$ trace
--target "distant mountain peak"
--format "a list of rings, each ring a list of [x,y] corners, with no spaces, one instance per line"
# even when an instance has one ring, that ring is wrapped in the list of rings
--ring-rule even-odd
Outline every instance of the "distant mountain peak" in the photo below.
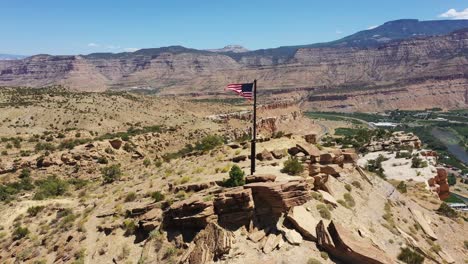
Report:
[[[24,58],[27,56],[20,55],[4,54],[0,54],[0,60],[19,60]]]
[[[240,45],[228,45],[221,49],[210,49],[207,51],[216,52],[228,52],[239,53],[248,52],[249,50]]]

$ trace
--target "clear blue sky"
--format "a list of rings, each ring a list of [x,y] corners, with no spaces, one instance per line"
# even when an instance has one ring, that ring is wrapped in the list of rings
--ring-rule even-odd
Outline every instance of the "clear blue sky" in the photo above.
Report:
[[[130,1],[106,0],[0,0],[0,53],[32,55],[37,53],[60,54],[85,54],[95,52],[119,52],[132,49],[178,45],[200,49],[217,48],[230,44],[239,44],[251,49],[267,48],[288,45],[306,44],[334,40],[361,30],[392,20],[404,18],[414,18],[422,20],[442,19],[439,15],[455,8],[454,17],[464,16],[463,10],[468,7],[468,0],[328,0],[324,1],[312,0],[204,0],[134,0]]]

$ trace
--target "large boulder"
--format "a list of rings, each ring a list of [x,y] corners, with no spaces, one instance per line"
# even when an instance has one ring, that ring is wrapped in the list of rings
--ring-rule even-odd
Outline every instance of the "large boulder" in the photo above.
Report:
[[[245,177],[245,181],[248,185],[250,183],[261,182],[274,182],[277,176],[275,175],[264,174],[262,175],[252,175]]]
[[[344,159],[344,163],[356,163],[359,157],[356,153],[350,152],[343,152]]]
[[[273,160],[273,157],[271,153],[265,149],[261,152],[256,154],[256,158],[261,161],[268,160]]]
[[[379,264],[387,264],[394,263],[390,257],[383,251],[374,246],[373,242],[367,239],[362,238],[358,235],[355,235],[348,230],[332,221],[326,229],[322,220],[316,225],[317,245],[335,258],[345,263]]]
[[[296,206],[291,208],[287,215],[287,219],[291,222],[299,233],[305,238],[316,242],[317,237],[316,232],[316,227],[320,220],[315,219],[306,209],[305,207],[301,206]]]
[[[123,143],[124,142],[120,139],[112,139],[114,140],[109,140],[110,145],[115,149],[120,149]]]
[[[323,173],[329,175],[335,176],[339,176],[343,171],[343,169],[337,164],[328,164],[330,165],[325,165],[320,167],[320,173]]]
[[[282,213],[286,213],[291,207],[301,205],[311,199],[311,195],[309,191],[310,187],[305,180],[295,180],[297,181],[281,182],[268,182],[252,183],[244,185],[244,188],[252,190],[252,194],[254,199],[255,207],[257,214],[271,214],[278,215]]]
[[[317,134],[313,133],[314,134],[309,134],[304,136],[306,142],[312,144],[316,144],[317,142]]]
[[[282,159],[285,155],[286,151],[284,150],[275,150],[271,151],[272,156],[276,159]]]
[[[234,188],[216,195],[213,202],[214,206],[214,210],[218,217],[218,222],[221,226],[229,228],[236,229],[242,226],[248,226],[252,218],[254,209],[254,205],[251,190],[240,187],[238,188]]]
[[[240,156],[233,157],[232,160],[233,162],[238,163],[242,161],[243,161],[247,160],[247,156],[245,155],[238,155]]]
[[[169,208],[164,214],[164,224],[166,227],[183,228],[205,228],[208,223],[216,221],[217,217],[214,211],[213,201],[204,201],[201,197],[197,196],[193,196],[192,198],[174,203]]]
[[[301,144],[296,144],[296,146],[300,151],[301,152],[305,154],[306,156],[310,156],[316,159],[320,156],[320,150],[314,145],[305,144],[299,145]]]
[[[329,164],[333,163],[334,157],[335,159],[335,154],[327,152],[322,152],[320,155],[320,164]]]

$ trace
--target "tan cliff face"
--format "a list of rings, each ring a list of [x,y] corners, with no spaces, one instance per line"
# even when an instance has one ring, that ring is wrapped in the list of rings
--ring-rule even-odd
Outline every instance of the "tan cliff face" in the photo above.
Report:
[[[326,97],[323,101],[317,94],[336,95],[338,90],[356,98],[361,96],[364,101],[384,99],[380,106],[387,108],[408,104],[407,96],[414,95],[411,90],[416,89],[418,94],[427,98],[421,101],[426,106],[425,101],[436,106],[445,108],[466,107],[463,88],[466,84],[468,59],[466,55],[468,47],[468,31],[461,31],[445,36],[431,37],[394,42],[375,48],[299,48],[292,57],[287,59],[264,55],[242,53],[236,57],[205,51],[160,52],[153,55],[145,54],[132,54],[123,57],[75,56],[56,56],[40,55],[16,61],[0,61],[0,86],[24,86],[39,87],[55,84],[60,84],[74,90],[87,91],[102,91],[108,89],[130,89],[139,88],[156,89],[162,95],[188,95],[195,93],[225,94],[224,86],[231,82],[258,80],[260,89],[270,98],[295,96],[298,88],[302,89],[302,100],[313,102],[331,110],[348,106],[353,109],[373,109],[374,106],[359,107],[357,100],[346,97],[339,105]],[[391,91],[398,94],[394,101],[386,100],[387,96],[381,91]],[[445,92],[449,94],[443,101],[434,97]],[[409,100],[411,106],[416,106],[418,102]],[[431,89],[437,82],[437,89]],[[374,91],[375,95],[365,95]]]

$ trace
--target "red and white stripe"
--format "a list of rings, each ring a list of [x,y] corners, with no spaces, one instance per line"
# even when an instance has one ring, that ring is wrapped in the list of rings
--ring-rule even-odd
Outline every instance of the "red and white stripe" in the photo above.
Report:
[[[251,92],[242,92],[242,84],[229,84],[226,88],[227,90],[231,90],[235,92],[241,96],[247,99],[252,99],[253,97],[253,93]]]

